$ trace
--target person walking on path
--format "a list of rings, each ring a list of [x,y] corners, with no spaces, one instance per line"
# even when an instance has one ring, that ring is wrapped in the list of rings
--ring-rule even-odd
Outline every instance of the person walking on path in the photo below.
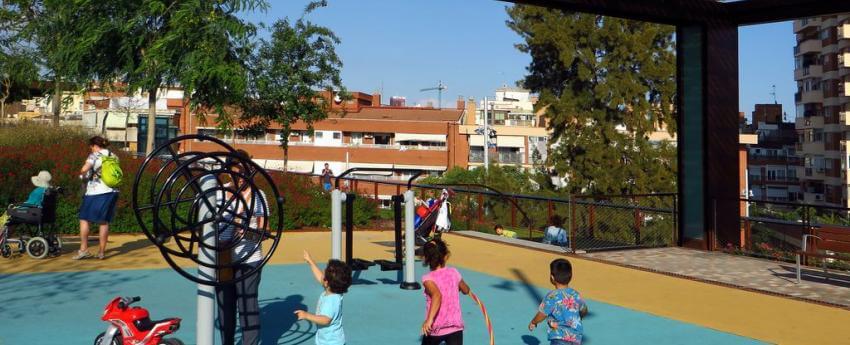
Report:
[[[118,197],[118,190],[107,186],[101,179],[102,158],[114,154],[107,149],[109,145],[108,140],[100,136],[96,136],[89,139],[89,147],[91,152],[88,156],[80,172],[80,178],[86,182],[85,193],[79,212],[80,228],[80,248],[77,253],[72,259],[77,260],[92,257],[88,250],[88,238],[91,223],[98,224],[99,232],[99,244],[97,258],[103,260],[108,240],[109,224],[115,215],[115,207]]]

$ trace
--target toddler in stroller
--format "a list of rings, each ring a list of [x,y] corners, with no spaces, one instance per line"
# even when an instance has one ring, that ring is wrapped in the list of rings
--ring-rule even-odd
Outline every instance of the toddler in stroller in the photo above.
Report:
[[[443,189],[441,195],[438,199],[432,199],[417,206],[414,219],[416,238],[416,245],[422,245],[430,240],[432,232],[435,233],[434,238],[443,232],[449,231],[451,227],[450,214],[450,204],[448,200],[450,196],[455,194],[452,190]]]
[[[10,205],[0,217],[0,254],[8,259],[13,253],[12,244],[17,244],[17,253],[25,252],[30,256],[38,259],[43,258],[50,254],[58,254],[61,249],[61,239],[55,234],[45,232],[43,225],[54,223],[56,216],[56,203],[57,195],[61,192],[61,188],[55,188],[50,185],[52,177],[48,171],[42,171],[37,175],[32,177],[31,181],[35,187],[25,202]],[[29,231],[29,236],[25,236],[21,232],[17,238],[12,238],[14,228],[19,225],[28,225],[36,227]]]

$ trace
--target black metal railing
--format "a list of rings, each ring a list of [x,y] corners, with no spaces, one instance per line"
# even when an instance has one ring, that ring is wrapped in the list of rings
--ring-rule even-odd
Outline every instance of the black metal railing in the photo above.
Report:
[[[505,229],[516,233],[519,239],[538,242],[547,241],[547,229],[556,221],[568,239],[565,243],[553,243],[572,251],[591,251],[617,249],[674,246],[677,240],[677,194],[658,194],[602,196],[569,196],[563,197],[504,193],[481,185],[445,185],[413,183],[409,185],[424,204],[428,199],[439,197],[442,189],[451,189],[455,194],[450,198],[452,229],[473,231],[493,234],[495,225],[499,224]],[[347,176],[339,177],[342,188],[376,199],[408,189],[408,181],[376,180]],[[317,179],[318,175],[295,173]],[[553,229],[550,234],[559,235]]]
[[[793,262],[802,248],[802,241],[803,235],[816,233],[819,228],[844,229],[850,234],[850,208],[789,202],[768,201],[749,199],[740,199],[742,212],[741,221],[741,243],[739,247],[728,243],[715,243],[716,248],[731,253],[788,262]],[[850,270],[850,263],[834,260],[828,260],[827,265],[839,269]],[[803,255],[803,262],[812,265],[819,265],[825,263],[819,258],[807,258]]]

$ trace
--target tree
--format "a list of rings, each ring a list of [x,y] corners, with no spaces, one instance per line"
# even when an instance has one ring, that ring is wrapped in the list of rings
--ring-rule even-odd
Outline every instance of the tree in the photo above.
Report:
[[[506,24],[521,36],[524,42],[516,46],[519,50],[530,55],[532,59],[521,85],[539,94],[538,110],[544,108],[553,132],[548,162],[562,176],[567,176],[567,191],[574,193],[626,194],[675,191],[676,151],[670,143],[649,142],[649,133],[661,129],[676,133],[675,93],[676,89],[674,27],[657,24],[515,4],[507,9],[510,19]]]
[[[30,49],[21,44],[23,30],[27,23],[22,8],[17,1],[3,1],[0,5],[0,120],[6,117],[5,104],[9,102],[24,98],[28,93],[31,82],[37,80],[37,72]]]
[[[197,1],[165,0],[124,0],[123,5],[126,11],[121,30],[122,37],[120,51],[122,60],[121,75],[128,84],[128,95],[140,90],[148,93],[148,120],[146,152],[152,152],[154,143],[157,92],[161,87],[178,85],[182,86],[185,96],[190,98],[192,108],[203,113],[207,109],[216,109],[225,125],[230,121],[223,106],[239,99],[243,93],[246,81],[244,61],[250,48],[250,39],[256,32],[256,28],[238,16],[241,12],[267,9],[268,4],[263,0],[219,0]]]
[[[271,27],[271,37],[268,41],[262,40],[256,54],[251,57],[249,87],[241,107],[243,113],[241,119],[252,132],[264,132],[273,121],[281,126],[280,140],[284,155],[284,170],[288,163],[288,146],[292,125],[298,121],[303,121],[311,132],[313,123],[326,118],[330,109],[331,100],[323,99],[320,89],[345,99],[349,97],[341,81],[340,72],[342,64],[334,49],[340,42],[339,38],[328,28],[316,25],[304,18],[317,8],[327,6],[325,1],[311,2],[301,17],[292,24],[288,18],[275,22]]]
[[[0,44],[4,43],[10,47],[9,51],[18,52],[21,60],[31,63],[30,67],[42,73],[41,78],[50,81],[50,96],[53,101],[53,123],[58,126],[61,106],[65,101],[62,92],[78,85],[86,87],[96,80],[105,81],[112,75],[116,65],[115,46],[119,35],[112,19],[122,7],[114,5],[117,0],[101,1],[81,0],[72,2],[61,0],[5,0],[0,11],[0,21],[4,21],[10,29],[1,35]],[[29,87],[28,83],[24,83],[24,87]]]

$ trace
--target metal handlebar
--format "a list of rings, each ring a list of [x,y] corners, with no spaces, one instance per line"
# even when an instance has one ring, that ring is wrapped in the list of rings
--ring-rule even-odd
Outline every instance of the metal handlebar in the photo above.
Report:
[[[408,181],[408,190],[412,189],[412,184],[415,179],[419,177],[425,173],[425,171],[417,169],[408,169],[386,168],[371,168],[361,167],[359,168],[355,167],[344,171],[343,173],[335,177],[335,181],[334,185],[336,189],[339,189],[339,183],[340,179],[348,175],[353,172],[358,171],[386,172],[390,172],[397,173],[395,172],[403,173],[408,172],[414,174]]]

